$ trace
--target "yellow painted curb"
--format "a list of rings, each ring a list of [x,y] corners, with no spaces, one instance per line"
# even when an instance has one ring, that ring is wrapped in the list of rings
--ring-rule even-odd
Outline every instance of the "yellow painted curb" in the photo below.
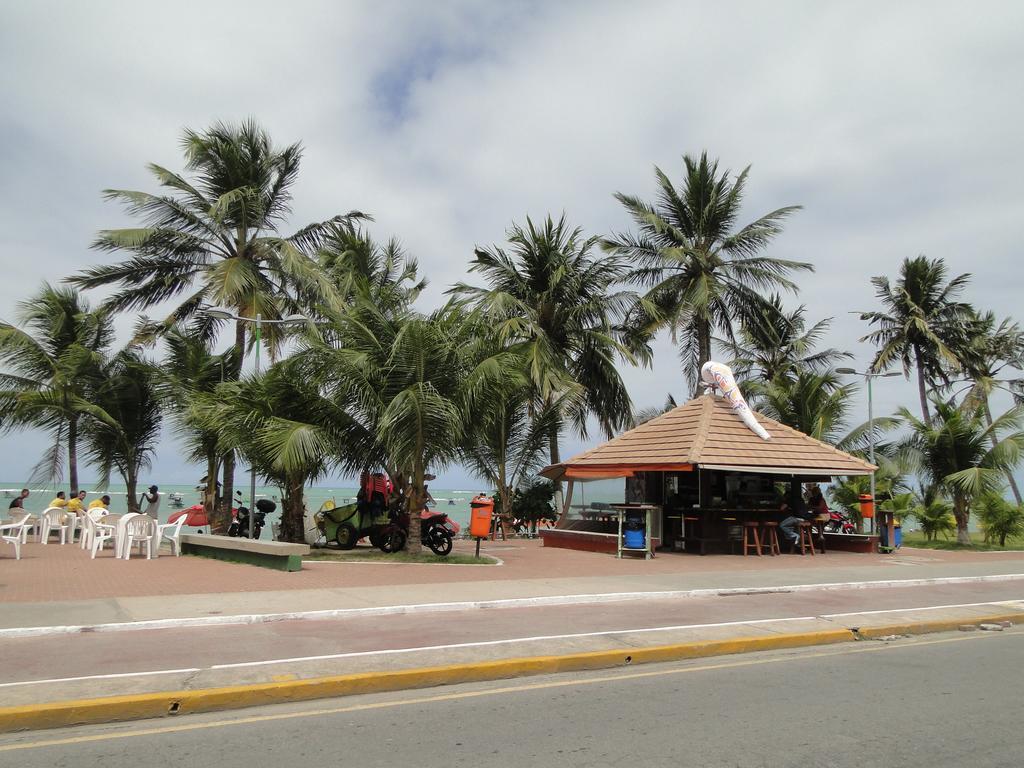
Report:
[[[1024,623],[1024,612],[1016,612],[980,617],[966,617],[958,619],[942,619],[860,628],[855,631],[859,637],[870,639],[892,635],[924,634],[957,630],[960,626],[1003,622],[1007,621],[1013,624]]]
[[[1024,623],[1024,612],[991,616],[897,624],[851,630],[845,628],[793,634],[777,634],[639,648],[629,648],[383,672],[376,672],[215,688],[53,702],[45,704],[0,708],[0,733],[163,717],[171,715],[225,710],[314,699],[383,692],[556,673],[613,668],[634,664],[652,663],[840,643],[900,634],[919,634],[954,630],[963,625],[1005,621]]]
[[[396,671],[368,673],[226,687],[54,702],[45,704],[0,708],[0,732],[55,728],[77,725],[164,717],[169,715],[215,711],[314,699],[373,693],[546,674],[620,667],[625,665],[660,662],[845,642],[854,638],[846,628],[806,633],[770,635],[649,647],[523,658]]]

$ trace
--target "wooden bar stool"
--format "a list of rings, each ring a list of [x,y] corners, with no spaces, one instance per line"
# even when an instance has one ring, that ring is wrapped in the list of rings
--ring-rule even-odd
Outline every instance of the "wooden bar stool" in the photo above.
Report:
[[[798,523],[798,530],[799,538],[797,546],[799,546],[801,555],[805,555],[809,548],[811,556],[815,556],[815,550],[812,524],[809,520]]]
[[[825,535],[825,525],[830,521],[830,517],[827,513],[822,513],[815,518],[812,522],[817,535],[818,548],[821,554],[826,554]]]
[[[761,533],[763,545],[767,548],[767,554],[771,556],[781,555],[778,534],[778,522],[769,521],[762,524],[762,529]]]
[[[760,524],[755,521],[743,522],[743,555],[747,556],[750,548],[753,548],[758,556],[762,556],[761,547],[761,541],[759,532]]]

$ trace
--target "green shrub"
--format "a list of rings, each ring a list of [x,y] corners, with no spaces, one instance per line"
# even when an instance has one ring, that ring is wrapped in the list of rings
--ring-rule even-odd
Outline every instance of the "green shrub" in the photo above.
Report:
[[[952,504],[943,498],[933,498],[925,502],[917,505],[913,511],[913,517],[917,519],[920,524],[922,532],[928,541],[932,541],[940,534],[947,538],[956,528],[956,523],[952,511]]]
[[[525,482],[517,488],[513,495],[511,506],[512,515],[519,519],[533,523],[545,519],[553,520],[557,518],[552,502],[556,488],[553,483],[543,478]]]
[[[1000,546],[1005,546],[1006,539],[1024,535],[1024,508],[1012,504],[1007,501],[999,493],[988,493],[978,499],[974,506],[974,510],[978,517],[985,535],[985,541],[989,542],[998,539]]]

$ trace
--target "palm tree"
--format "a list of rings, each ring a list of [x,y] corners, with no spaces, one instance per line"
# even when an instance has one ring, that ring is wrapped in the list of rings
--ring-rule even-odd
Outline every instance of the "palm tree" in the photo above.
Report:
[[[336,292],[343,301],[350,302],[357,298],[372,301],[385,308],[407,308],[427,286],[427,280],[419,277],[417,261],[407,254],[396,239],[390,238],[385,245],[377,244],[367,232],[350,221],[333,223],[328,226],[321,245],[316,254],[318,262],[334,284]]]
[[[930,260],[922,255],[915,258],[904,258],[895,287],[886,276],[873,276],[872,281],[884,310],[861,313],[861,319],[879,327],[861,339],[879,347],[871,367],[873,372],[883,372],[899,361],[908,379],[912,365],[916,367],[921,411],[925,423],[930,423],[928,391],[935,388],[936,382],[948,383],[948,370],[960,368],[961,362],[955,350],[963,323],[970,317],[970,306],[955,299],[969,281],[970,274],[962,274],[946,282],[947,267],[942,259]]]
[[[164,325],[186,320],[209,305],[220,305],[240,316],[278,319],[295,311],[298,301],[309,302],[313,296],[336,302],[330,282],[309,255],[318,247],[330,224],[364,217],[356,212],[307,226],[286,237],[278,229],[290,213],[291,189],[298,174],[303,147],[297,143],[281,148],[275,147],[266,131],[251,119],[239,125],[217,123],[203,133],[186,129],[182,142],[189,178],[152,163],[148,167],[165,193],[110,189],[105,192],[106,199],[123,203],[129,215],[142,221],[139,227],[101,231],[92,247],[103,252],[128,253],[125,262],[92,267],[69,279],[81,288],[116,286],[119,290],[104,303],[109,310],[144,309],[172,299],[183,298]],[[236,321],[234,359],[226,374],[230,380],[239,377],[246,344],[246,322]],[[233,490],[234,457],[224,456],[224,497],[229,505]],[[263,335],[273,354],[282,331],[268,324]]]
[[[511,511],[514,491],[543,465],[552,429],[558,418],[559,404],[555,403],[537,412],[531,407],[531,393],[528,381],[510,376],[492,389],[489,408],[470,423],[469,433],[464,458],[470,468],[497,489],[501,511]]]
[[[759,411],[773,419],[822,441],[834,444],[840,440],[842,427],[845,425],[850,408],[850,399],[855,390],[855,384],[841,385],[839,375],[830,369],[819,373],[801,369],[789,377],[779,376],[765,384],[756,382],[750,387]]]
[[[901,450],[914,466],[951,497],[957,526],[957,539],[960,544],[970,544],[968,529],[971,503],[985,493],[1000,489],[1004,475],[1017,465],[1024,442],[1021,424],[1024,419],[1024,407],[1015,406],[987,426],[977,408],[958,408],[953,404],[934,399],[935,414],[931,423],[917,419],[904,407],[898,412],[912,430],[902,443]]]
[[[282,492],[281,540],[301,543],[304,538],[304,485],[322,476],[335,465],[351,471],[354,465],[344,462],[341,448],[362,434],[362,427],[325,395],[319,385],[303,367],[301,359],[286,359],[272,365],[258,377],[252,376],[218,386],[214,395],[203,397],[196,411],[197,419],[204,429],[218,432],[221,450],[230,449],[237,451],[254,467],[257,473],[276,484]]]
[[[752,308],[744,315],[738,335],[733,341],[714,339],[734,356],[730,366],[741,380],[753,375],[766,382],[779,378],[791,378],[799,371],[819,372],[831,366],[835,360],[853,357],[850,353],[831,348],[820,350],[815,349],[830,327],[831,318],[821,320],[807,329],[803,304],[789,313],[784,309],[780,295],[775,294],[765,302]]]
[[[967,383],[970,388],[965,399],[966,404],[979,406],[988,426],[993,422],[989,400],[994,391],[1001,390],[1013,396],[1019,405],[1024,401],[1024,379],[1013,373],[1024,369],[1024,335],[1017,323],[1007,317],[997,325],[994,313],[988,312],[971,318],[962,325],[963,337],[961,343],[957,343],[957,355],[961,360]],[[1018,506],[1022,504],[1022,496],[1013,474],[1008,472],[1007,480]]]
[[[230,519],[226,509],[216,503],[220,452],[218,448],[218,429],[205,423],[198,413],[198,407],[203,399],[214,395],[220,383],[224,381],[225,366],[231,365],[233,350],[218,355],[212,353],[209,342],[202,333],[177,324],[163,335],[167,353],[162,362],[160,392],[168,412],[174,419],[177,433],[185,442],[189,460],[204,462],[206,466],[206,485],[203,502],[213,532],[225,532]]]
[[[33,478],[42,480],[59,479],[62,473],[63,454],[66,449],[71,493],[76,494],[79,488],[78,469],[79,426],[82,416],[89,408],[86,390],[89,378],[97,371],[100,357],[112,340],[113,330],[108,313],[102,310],[90,311],[89,303],[69,288],[55,288],[45,283],[39,293],[19,304],[19,319],[24,328],[0,322],[0,359],[9,371],[0,375],[0,429],[7,432],[28,428],[44,429],[50,437],[51,445],[33,473]]]
[[[922,488],[920,492],[916,495],[917,503],[912,514],[918,521],[927,541],[931,541],[941,534],[946,538],[956,530],[956,521],[952,512],[952,506],[948,500],[940,495],[936,486],[930,485]]]
[[[368,301],[358,301],[350,310],[334,318],[336,344],[313,346],[301,355],[310,371],[317,371],[333,401],[359,425],[344,445],[349,465],[361,462],[363,467],[385,466],[406,502],[413,522],[424,505],[426,470],[442,469],[462,457],[473,418],[485,419],[492,412],[495,395],[517,363],[513,353],[489,348],[478,320],[468,314],[458,302],[451,302],[429,316],[407,311],[387,311]],[[421,550],[418,525],[411,525],[407,545],[413,553]]]
[[[88,396],[93,406],[82,423],[87,455],[100,471],[100,487],[107,485],[114,469],[121,475],[126,487],[129,511],[138,512],[138,480],[142,471],[149,469],[157,446],[162,418],[159,369],[141,356],[137,348],[128,347],[104,362],[89,389]]]
[[[1024,509],[1019,505],[1011,504],[1005,500],[1002,493],[995,491],[984,494],[975,501],[974,509],[982,523],[986,543],[998,538],[1000,547],[1006,547],[1006,538],[1014,538],[1024,535]]]
[[[841,477],[827,490],[832,502],[843,509],[851,519],[855,521],[860,531],[863,521],[860,508],[860,496],[869,494],[871,488],[869,475]],[[879,468],[875,473],[875,497],[880,503],[892,498],[906,489],[904,466],[899,460],[879,454],[876,458]]]
[[[549,215],[540,227],[528,218],[525,228],[513,223],[507,234],[511,251],[499,247],[477,248],[469,270],[483,275],[487,288],[459,283],[449,292],[469,298],[496,333],[500,342],[514,350],[525,361],[535,412],[558,404],[558,412],[549,434],[549,462],[560,463],[559,433],[570,422],[585,437],[587,416],[593,414],[608,437],[629,424],[632,409],[629,396],[615,363],[618,357],[632,364],[650,359],[646,344],[628,337],[618,324],[633,296],[614,289],[627,272],[618,258],[595,259],[591,254],[597,238],[585,238],[580,228],[570,228],[564,215],[556,222]]]
[[[813,271],[811,264],[768,257],[761,253],[782,230],[782,222],[800,206],[779,208],[736,230],[736,225],[749,171],[749,166],[731,181],[729,170],[719,172],[717,163],[702,153],[699,159],[684,155],[685,176],[682,189],[678,191],[665,173],[655,167],[659,199],[653,204],[623,193],[615,193],[638,227],[638,234],[621,233],[602,240],[602,247],[638,266],[631,272],[631,279],[648,289],[632,313],[631,323],[647,333],[668,326],[675,341],[678,337],[686,375],[696,393],[700,367],[711,358],[712,334],[717,330],[729,340],[734,341],[734,320],[763,304],[762,293],[780,289],[797,290],[787,275],[797,271]]]

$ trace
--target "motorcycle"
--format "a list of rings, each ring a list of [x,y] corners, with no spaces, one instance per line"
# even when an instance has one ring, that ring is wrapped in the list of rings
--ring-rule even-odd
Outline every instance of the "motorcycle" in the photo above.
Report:
[[[450,519],[446,513],[439,513],[424,509],[420,514],[421,540],[438,556],[447,556],[452,551],[454,535],[460,530],[459,524]],[[408,534],[410,519],[407,512],[392,513],[390,521],[374,538],[376,544],[383,552],[388,553],[399,551],[404,547]]]
[[[825,523],[824,528],[825,532],[836,533],[852,534],[856,532],[856,526],[845,513],[829,509],[830,520]]]
[[[252,521],[252,539],[259,539],[266,522],[266,516],[276,510],[276,504],[266,499],[259,499],[255,505],[256,509]],[[244,506],[237,507],[237,513],[228,530],[228,536],[235,537],[249,538],[250,532],[250,510]]]

